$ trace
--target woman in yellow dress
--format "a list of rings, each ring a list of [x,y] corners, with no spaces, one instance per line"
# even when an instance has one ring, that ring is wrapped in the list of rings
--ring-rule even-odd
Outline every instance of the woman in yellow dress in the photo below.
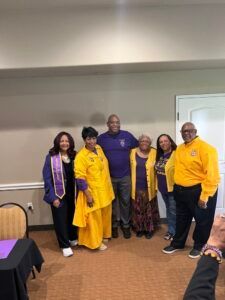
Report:
[[[82,131],[82,135],[85,145],[78,153],[75,160],[75,173],[78,189],[78,194],[73,224],[79,227],[78,236],[78,244],[83,245],[91,249],[105,250],[108,247],[102,243],[103,239],[107,239],[111,237],[111,220],[112,208],[111,204],[114,197],[113,190],[109,173],[108,162],[101,147],[96,144],[98,133],[93,127],[84,127]]]

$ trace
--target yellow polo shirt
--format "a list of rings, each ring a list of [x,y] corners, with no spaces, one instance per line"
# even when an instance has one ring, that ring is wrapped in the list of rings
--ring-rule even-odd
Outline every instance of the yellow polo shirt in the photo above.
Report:
[[[220,181],[217,150],[213,147],[207,143],[203,141],[198,137],[197,137],[189,143],[185,144],[185,143],[178,146],[175,153],[175,171],[174,178],[175,184],[180,185],[186,187],[192,186],[197,184],[201,184],[202,190],[200,197],[200,199],[207,202],[209,196],[213,196],[217,189]]]

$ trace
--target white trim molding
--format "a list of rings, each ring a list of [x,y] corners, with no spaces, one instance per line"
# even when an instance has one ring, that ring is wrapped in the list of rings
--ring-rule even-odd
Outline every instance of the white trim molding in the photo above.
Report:
[[[42,182],[32,182],[30,183],[22,183],[6,184],[0,184],[0,191],[5,191],[18,190],[22,190],[39,189],[43,189],[44,187],[44,183]]]

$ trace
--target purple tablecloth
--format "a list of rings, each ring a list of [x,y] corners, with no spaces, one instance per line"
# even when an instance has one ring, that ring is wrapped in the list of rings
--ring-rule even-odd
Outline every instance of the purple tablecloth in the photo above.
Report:
[[[26,282],[31,272],[33,267],[35,267],[39,273],[41,271],[41,267],[44,260],[35,242],[31,239],[18,239],[14,246],[12,250],[6,259],[0,259],[0,300],[27,300],[29,299],[26,286]]]
[[[7,258],[10,253],[15,245],[17,241],[17,239],[12,239],[10,240],[0,240],[0,259],[4,259]]]

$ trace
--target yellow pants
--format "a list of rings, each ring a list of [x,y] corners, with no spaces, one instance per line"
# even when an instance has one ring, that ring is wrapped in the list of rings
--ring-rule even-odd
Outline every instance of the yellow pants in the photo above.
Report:
[[[86,227],[80,227],[78,233],[78,241],[79,245],[83,245],[91,249],[95,249],[99,247],[101,245],[103,238],[110,238],[111,236],[111,220],[112,210],[112,206],[111,204],[107,206],[107,207],[96,210],[88,214]]]

